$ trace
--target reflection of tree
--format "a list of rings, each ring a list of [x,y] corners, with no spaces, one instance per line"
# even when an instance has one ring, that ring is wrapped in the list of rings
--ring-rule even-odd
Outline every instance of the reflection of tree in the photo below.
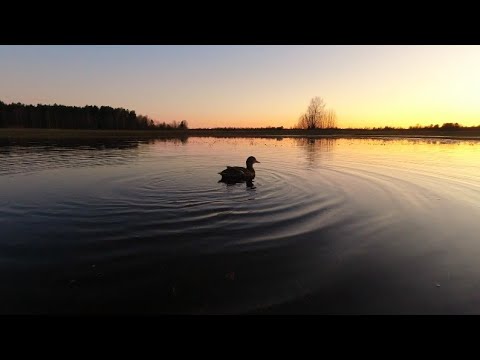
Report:
[[[315,165],[319,157],[326,153],[331,152],[335,143],[336,139],[328,138],[297,138],[295,139],[297,146],[301,147],[305,149],[307,162],[311,166]]]
[[[50,169],[89,167],[109,165],[121,165],[129,163],[139,156],[139,152],[134,150],[141,144],[144,143],[142,140],[122,138],[83,138],[79,139],[69,138],[51,139],[34,139],[20,138],[18,139],[3,139],[0,143],[0,174],[7,174],[24,173],[26,170],[31,171]],[[9,162],[2,162],[2,157],[9,157]]]
[[[114,149],[127,149],[136,148],[143,141],[130,138],[112,137],[114,138],[48,138],[44,139],[16,138],[0,139],[0,148],[7,147],[21,146],[24,147],[36,147],[40,146],[44,148],[63,148],[72,149],[91,150]]]
[[[152,144],[153,143],[157,142],[172,143],[176,145],[183,144],[181,145],[186,145],[188,142],[188,136],[179,136],[177,137],[168,137],[151,139]]]

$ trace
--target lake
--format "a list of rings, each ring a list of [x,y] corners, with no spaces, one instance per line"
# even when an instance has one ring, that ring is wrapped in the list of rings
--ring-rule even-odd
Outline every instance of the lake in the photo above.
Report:
[[[373,139],[297,138],[236,138],[191,137],[182,139],[0,140],[0,314],[410,314],[480,314],[480,140],[377,138]],[[221,170],[227,165],[244,166],[249,155],[257,157],[254,185],[219,183]]]

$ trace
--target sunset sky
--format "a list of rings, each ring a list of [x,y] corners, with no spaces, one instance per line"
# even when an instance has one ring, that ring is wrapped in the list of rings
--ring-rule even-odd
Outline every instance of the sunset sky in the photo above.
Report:
[[[0,99],[6,103],[19,102],[30,104],[101,105],[126,108],[160,121],[187,120],[191,128],[225,126],[248,127],[280,126],[292,127],[313,96],[321,96],[329,107],[337,112],[339,127],[408,126],[418,124],[424,125],[448,122],[458,122],[465,126],[480,125],[480,46],[417,46],[0,46]]]

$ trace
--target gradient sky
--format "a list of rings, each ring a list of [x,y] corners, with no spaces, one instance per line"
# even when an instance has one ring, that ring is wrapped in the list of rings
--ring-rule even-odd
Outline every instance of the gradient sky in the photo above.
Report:
[[[416,46],[0,46],[0,100],[7,102],[20,102],[30,104],[105,105],[130,109],[159,121],[187,120],[191,128],[223,126],[251,127],[277,126],[292,127],[313,96],[322,96],[329,108],[336,110],[339,127],[403,126],[458,122],[465,126],[480,125],[480,46]]]

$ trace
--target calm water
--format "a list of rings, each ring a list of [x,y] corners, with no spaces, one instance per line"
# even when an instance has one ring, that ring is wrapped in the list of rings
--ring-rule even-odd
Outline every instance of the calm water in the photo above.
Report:
[[[480,313],[480,142],[455,140],[255,138],[249,139],[190,138],[182,140],[30,141],[0,143],[0,313],[170,313],[221,314],[225,313],[416,314],[455,314]],[[225,165],[243,165],[251,154],[262,163],[255,165],[257,175],[252,188],[242,184],[228,186],[218,181]]]

